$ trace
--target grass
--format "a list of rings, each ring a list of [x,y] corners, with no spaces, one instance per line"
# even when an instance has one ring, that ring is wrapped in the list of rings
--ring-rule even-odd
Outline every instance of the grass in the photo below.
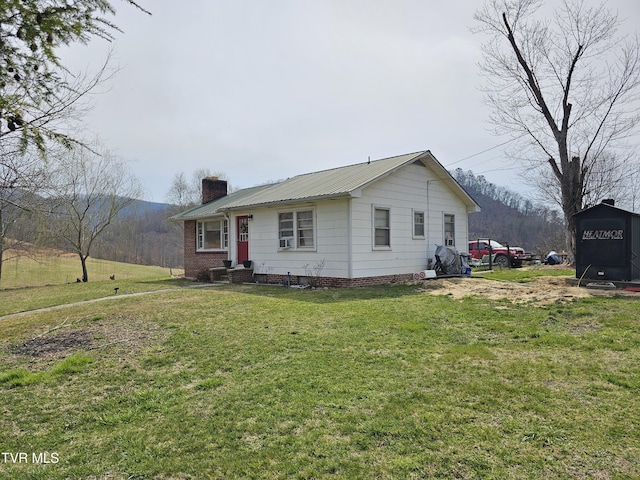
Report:
[[[36,250],[32,256],[13,257],[3,263],[2,274],[0,281],[0,289],[7,289],[75,283],[77,278],[82,278],[81,265],[77,255],[57,253],[53,255],[50,251]],[[169,277],[171,273],[178,274],[184,272],[180,270],[171,271],[167,268],[129,264],[98,259],[89,258],[87,262],[90,281],[108,280],[111,275],[115,275],[117,280],[129,280],[152,276],[161,277]],[[6,253],[7,258],[11,257],[11,249]]]
[[[473,271],[472,275],[475,277],[481,277],[498,280],[506,280],[516,282],[525,283],[533,281],[534,278],[542,276],[558,276],[562,277],[571,276],[575,276],[575,269],[564,268],[550,269],[545,266],[534,266],[530,267],[510,269],[502,269],[498,268],[492,271],[485,271],[479,270]]]
[[[0,316],[111,296],[166,289],[193,284],[180,278],[172,278],[171,274],[183,274],[181,270],[150,266],[135,265],[98,259],[88,258],[88,267],[90,281],[86,283],[76,282],[76,277],[81,276],[79,259],[71,254],[54,254],[45,250],[36,250],[32,257],[15,257],[5,262],[0,283]],[[116,280],[109,280],[112,275]]]
[[[178,278],[172,279],[167,276],[158,277],[154,276],[115,281],[107,280],[47,286],[0,290],[0,316],[29,311],[37,309],[102,298],[120,296],[128,294],[170,289],[187,285],[193,285],[193,282]],[[149,267],[151,273],[155,273],[155,267]],[[117,294],[114,288],[118,287]]]
[[[92,358],[86,355],[72,355],[67,357],[52,367],[49,371],[45,371],[36,373],[32,373],[24,369],[19,369],[10,371],[4,374],[0,374],[0,385],[4,385],[10,388],[20,386],[31,385],[45,381],[52,380],[55,376],[72,374],[81,371],[83,366],[93,361]]]
[[[41,465],[0,461],[0,478],[62,479],[71,478],[145,479],[265,478],[640,478],[640,302],[622,298],[588,298],[538,307],[428,295],[413,286],[401,285],[360,289],[295,291],[274,287],[230,286],[169,291],[159,296],[130,297],[97,305],[87,304],[2,320],[0,360],[4,366],[0,375],[1,451],[56,454],[57,463]]]

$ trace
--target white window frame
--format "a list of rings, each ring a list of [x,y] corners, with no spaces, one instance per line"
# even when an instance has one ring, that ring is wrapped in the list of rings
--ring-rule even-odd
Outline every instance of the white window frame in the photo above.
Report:
[[[372,238],[372,250],[391,250],[392,221],[391,216],[391,207],[384,206],[378,205],[373,205],[371,214]],[[376,230],[385,228],[388,232],[388,244],[377,245],[376,240]],[[376,211],[383,211],[387,212],[387,226],[381,227],[376,225]]]
[[[412,238],[417,239],[422,239],[426,238],[426,215],[424,210],[412,209]],[[422,224],[416,222],[416,215],[422,214]],[[422,227],[422,234],[416,233],[416,228],[420,224]]]
[[[196,251],[203,252],[221,252],[228,251],[229,236],[228,229],[228,221],[224,218],[212,218],[208,219],[196,220]],[[220,231],[220,248],[205,248],[205,232],[210,230],[206,230],[206,223],[219,222],[220,226],[219,233]]]
[[[445,246],[450,246],[455,247],[455,214],[445,213],[443,215],[443,238]],[[451,236],[448,237],[447,225],[451,225],[452,229]],[[451,218],[450,222],[447,221],[447,217]]]
[[[295,247],[295,213],[292,211],[283,211],[277,213],[278,223],[278,231],[279,249],[283,250]],[[290,218],[280,218],[284,215],[290,216]]]
[[[316,251],[317,247],[317,228],[316,211],[315,207],[303,207],[294,209],[277,211],[278,226],[278,251],[285,251],[289,250],[296,251]],[[287,225],[286,229],[281,228],[284,221],[291,222],[291,226]],[[313,245],[300,245],[303,240],[308,242],[310,240]],[[305,218],[302,214],[306,214],[307,212],[311,212],[311,218]],[[302,232],[307,232],[311,229],[311,236],[304,236]],[[291,215],[290,219],[282,219],[281,215]],[[311,226],[303,223],[311,219]]]
[[[316,240],[315,215],[313,209],[300,209],[295,212],[295,225],[296,249],[315,250],[316,246]],[[305,242],[311,242],[311,245],[302,245],[303,240]],[[304,232],[309,232],[310,229],[312,235],[308,235]],[[312,221],[309,229],[309,221]],[[310,219],[308,216],[310,213]]]

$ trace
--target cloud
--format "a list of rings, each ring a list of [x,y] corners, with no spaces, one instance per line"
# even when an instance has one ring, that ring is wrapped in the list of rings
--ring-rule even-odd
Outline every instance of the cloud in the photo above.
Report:
[[[86,123],[128,162],[147,187],[150,199],[161,201],[175,173],[204,167],[227,173],[233,185],[244,187],[305,172],[430,148],[445,165],[503,142],[486,131],[487,112],[478,89],[479,38],[468,31],[478,1],[428,2],[413,0],[310,0],[306,1],[194,0],[186,3],[173,0],[141,2],[154,14],[150,17],[121,2],[114,20],[124,31],[114,43],[114,65],[123,68],[112,81],[110,90],[97,98],[97,105]],[[64,60],[76,69],[103,60],[109,46],[97,39],[86,47],[76,46],[65,51]],[[455,165],[470,169],[484,161],[489,170],[505,163],[497,150],[492,155]],[[491,181],[504,185],[497,174]]]

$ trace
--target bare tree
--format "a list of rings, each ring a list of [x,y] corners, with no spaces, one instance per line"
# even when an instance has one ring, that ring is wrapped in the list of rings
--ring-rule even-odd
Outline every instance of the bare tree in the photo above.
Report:
[[[36,227],[33,216],[44,208],[43,199],[34,193],[41,186],[41,182],[44,177],[40,158],[35,155],[22,155],[14,149],[0,150],[0,281],[2,277],[2,268],[4,263],[13,258],[29,254],[31,250],[29,246],[36,238]],[[29,237],[31,242],[27,241]]]
[[[575,214],[584,208],[586,199],[602,193],[601,187],[621,173],[610,163],[613,157],[618,163],[628,164],[633,151],[627,142],[640,123],[640,111],[637,107],[640,93],[640,39],[617,35],[621,21],[603,4],[591,8],[586,0],[563,0],[547,20],[542,19],[543,2],[539,0],[490,0],[474,15],[480,26],[474,30],[489,34],[489,40],[483,44],[483,61],[481,68],[487,79],[484,89],[486,101],[493,111],[489,121],[495,125],[497,134],[509,134],[516,140],[517,158],[530,162],[534,172],[547,168],[553,176],[566,226],[566,247],[573,259],[575,255]]]
[[[86,73],[73,74],[64,67],[59,56],[59,47],[76,43],[86,43],[92,38],[97,37],[111,41],[119,28],[108,18],[116,13],[111,0],[82,0],[71,2],[64,0],[16,0],[0,2],[0,189],[4,203],[0,249],[4,248],[9,226],[15,224],[16,218],[7,221],[7,214],[23,214],[33,209],[24,205],[11,205],[19,194],[21,203],[26,199],[37,199],[38,195],[25,195],[32,185],[42,186],[48,177],[42,175],[36,180],[34,175],[43,173],[47,166],[46,154],[51,145],[61,145],[69,148],[79,141],[75,137],[78,119],[90,108],[88,95],[115,73],[109,69],[109,55],[99,70],[93,75]],[[148,14],[135,0],[122,0]],[[38,152],[41,158],[39,163],[33,152]],[[15,242],[12,251],[17,251]]]
[[[632,210],[637,207],[638,199],[638,185],[640,181],[640,163],[626,156],[622,157],[613,152],[603,152],[601,160],[593,165],[586,175],[583,202],[585,208],[592,206],[607,198],[615,199],[618,206]],[[558,205],[562,205],[560,182],[551,169],[539,172],[537,176],[531,179],[531,183],[535,185],[545,201],[551,200]]]
[[[166,194],[166,201],[181,208],[184,208],[198,204],[193,202],[193,196],[190,191],[190,186],[185,173],[181,171],[175,174],[171,185]]]
[[[218,172],[212,173],[210,169],[206,168],[199,168],[194,171],[189,179],[183,171],[175,173],[171,186],[166,195],[166,201],[174,205],[178,206],[182,209],[191,207],[201,203],[202,195],[202,179],[208,177],[214,176],[222,180],[228,180],[227,174],[223,172]],[[231,191],[233,189],[228,184],[228,190]]]
[[[94,242],[125,208],[132,204],[133,200],[141,195],[142,190],[139,181],[129,172],[124,163],[96,144],[90,149],[79,146],[74,147],[70,152],[58,159],[57,167],[53,176],[56,185],[57,221],[52,223],[56,233],[79,256],[82,268],[82,281],[89,281],[86,261],[90,254]]]
[[[166,201],[174,206],[167,211],[168,216],[176,214],[188,208],[201,204],[202,198],[202,178],[215,176],[222,180],[228,180],[228,175],[223,172],[218,172],[212,173],[210,169],[206,168],[199,168],[192,172],[190,178],[182,171],[175,174],[171,185],[166,194]],[[182,223],[169,222],[170,237],[169,241],[173,249],[178,248],[181,252],[184,242],[184,233]],[[231,185],[227,184],[228,191],[232,190]]]

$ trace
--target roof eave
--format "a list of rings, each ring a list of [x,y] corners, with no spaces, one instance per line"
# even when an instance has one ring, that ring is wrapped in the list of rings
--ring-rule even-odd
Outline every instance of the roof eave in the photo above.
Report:
[[[442,175],[438,178],[442,181],[449,185],[451,188],[460,192],[462,198],[467,208],[467,213],[477,213],[481,211],[481,207],[479,205],[462,186],[434,156],[428,149],[420,159],[424,161],[423,159],[428,157],[431,160],[429,164],[425,164],[435,170],[439,170]]]
[[[225,212],[241,211],[253,208],[266,208],[279,205],[288,205],[310,203],[324,200],[328,200],[340,198],[348,198],[356,196],[358,191],[356,190],[352,192],[339,192],[328,194],[299,198],[285,199],[276,201],[239,205],[224,209]]]
[[[192,220],[196,220],[204,218],[208,218],[225,215],[224,214],[221,209],[212,211],[205,214],[192,214],[189,212],[195,212],[199,209],[205,205],[199,205],[179,214],[169,217],[167,221],[174,222],[182,222]]]

